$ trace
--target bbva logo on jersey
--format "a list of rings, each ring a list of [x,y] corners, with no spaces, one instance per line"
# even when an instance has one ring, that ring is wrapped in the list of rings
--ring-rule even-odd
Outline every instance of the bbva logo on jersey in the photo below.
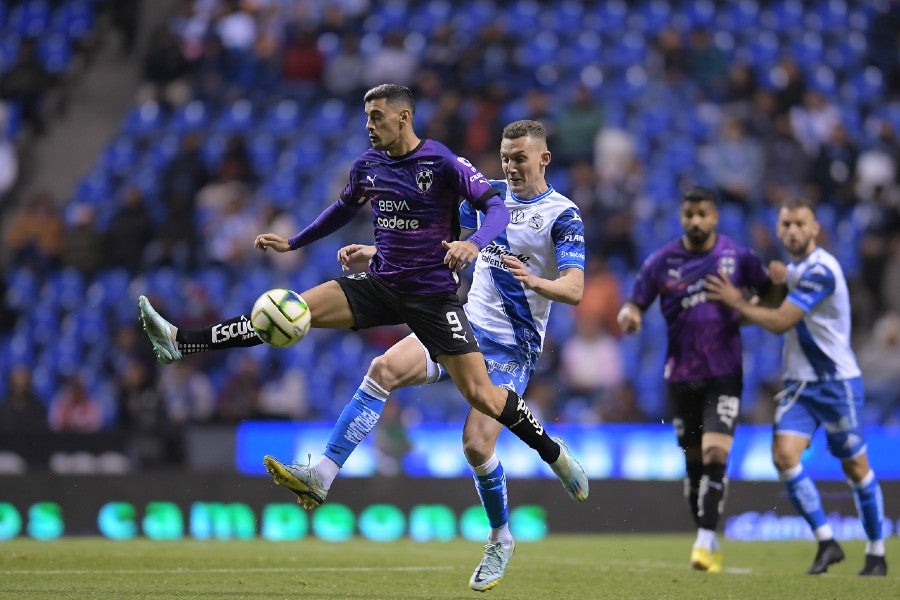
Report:
[[[417,186],[422,193],[424,193],[428,191],[432,185],[434,179],[433,172],[429,169],[424,169],[417,172],[415,177]]]

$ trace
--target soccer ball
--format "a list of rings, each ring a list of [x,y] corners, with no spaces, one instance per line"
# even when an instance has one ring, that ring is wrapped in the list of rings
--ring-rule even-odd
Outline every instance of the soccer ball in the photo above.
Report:
[[[311,317],[309,309],[303,298],[293,291],[286,289],[271,289],[260,295],[254,304],[251,313],[251,325],[260,339],[269,344],[278,347],[287,347],[300,341],[308,332],[311,322]]]

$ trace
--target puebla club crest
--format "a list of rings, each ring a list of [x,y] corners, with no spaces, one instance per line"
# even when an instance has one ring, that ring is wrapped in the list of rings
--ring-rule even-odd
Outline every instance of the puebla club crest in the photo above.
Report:
[[[423,193],[427,192],[430,188],[432,186],[434,177],[433,172],[429,169],[424,169],[417,172],[415,178],[418,189]]]

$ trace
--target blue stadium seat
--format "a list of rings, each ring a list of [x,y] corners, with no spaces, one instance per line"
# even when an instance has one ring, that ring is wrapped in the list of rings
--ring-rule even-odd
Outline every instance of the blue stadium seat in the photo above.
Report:
[[[709,28],[714,25],[716,14],[716,8],[715,3],[711,0],[695,0],[695,1],[684,3],[682,9],[687,20],[686,25],[690,28],[696,28],[698,27]]]
[[[447,0],[432,0],[425,2],[418,2],[411,5],[406,28],[412,31],[418,31],[425,35],[431,34],[438,25],[448,22],[452,16],[453,10],[453,5]]]
[[[842,102],[861,108],[869,108],[875,106],[882,98],[885,86],[883,74],[877,67],[869,65],[854,73],[850,74],[840,89]]]
[[[136,163],[139,155],[138,147],[134,139],[125,135],[120,135],[106,145],[100,158],[100,167],[107,173],[114,176],[121,177],[130,171]]]
[[[719,227],[722,232],[733,239],[740,244],[745,245],[749,244],[747,224],[747,215],[742,207],[729,203],[722,203],[719,207]]]
[[[227,297],[230,289],[230,285],[229,276],[226,270],[220,267],[207,267],[199,270],[196,274],[196,282],[205,290],[207,297],[211,299],[214,305]]]
[[[226,106],[221,110],[212,124],[212,131],[225,134],[245,133],[251,130],[255,125],[255,111],[253,105],[250,100],[244,99],[239,99]]]
[[[0,113],[4,114],[4,118],[0,124],[0,138],[6,138],[10,140],[15,140],[22,129],[22,110],[21,105],[18,101],[10,100],[4,101],[0,100]],[[2,73],[2,65],[0,65],[0,73]]]
[[[210,112],[206,105],[201,101],[197,100],[193,100],[175,109],[169,124],[175,133],[181,134],[189,131],[204,130],[206,129],[210,120]]]
[[[251,135],[248,144],[248,152],[250,160],[255,172],[265,177],[272,173],[278,165],[279,149],[279,145],[275,136],[267,132],[264,132]]]
[[[827,99],[834,100],[838,94],[838,78],[831,68],[822,64],[815,64],[808,71],[807,79],[811,87],[820,93]]]
[[[65,35],[71,40],[80,40],[93,31],[95,26],[95,14],[91,0],[68,0],[59,6],[53,13],[51,29]]]
[[[4,301],[9,307],[20,311],[24,311],[31,307],[39,289],[39,281],[36,273],[31,268],[23,267],[13,268],[8,273],[6,277],[7,281],[7,291]]]
[[[672,2],[665,0],[647,0],[638,5],[637,10],[644,20],[644,27],[646,31],[655,34],[664,28],[673,25],[673,18],[674,14]]]
[[[283,137],[295,135],[299,131],[302,113],[300,103],[293,99],[283,99],[270,106],[263,116],[260,122],[260,128],[264,131],[276,137]]]
[[[141,165],[154,169],[160,173],[164,171],[178,154],[181,147],[181,137],[176,133],[169,131],[152,140],[142,155],[141,160]]]
[[[762,18],[767,26],[772,25],[777,30],[784,32],[801,30],[804,26],[805,10],[803,4],[800,0],[777,0],[766,7]]]
[[[290,169],[279,169],[264,182],[260,190],[261,196],[278,209],[293,211],[300,195],[300,186],[295,172]]]
[[[10,30],[24,37],[38,37],[50,28],[52,13],[50,3],[45,0],[26,0],[14,6],[10,12],[8,25]]]
[[[146,274],[146,287],[149,293],[155,296],[165,298],[167,305],[172,306],[181,306],[184,299],[183,288],[183,280],[181,274],[175,269],[171,267],[163,267],[151,271]]]
[[[727,7],[723,5],[717,14],[716,23],[719,28],[724,31],[734,31],[739,32],[758,27],[760,16],[760,5],[754,0],[740,0],[742,1],[728,3]]]
[[[131,297],[129,293],[129,287],[131,283],[131,278],[127,270],[123,268],[118,268],[114,269],[106,269],[98,273],[94,278],[94,282],[99,288],[98,292],[101,298],[100,302],[106,306],[111,306],[125,302],[127,298]]]
[[[63,34],[56,33],[44,36],[42,36],[38,44],[38,54],[44,67],[52,74],[58,75],[63,73],[69,67],[73,57],[73,51],[69,39]]]
[[[846,35],[847,26],[850,21],[850,15],[847,3],[843,0],[819,0],[812,8],[815,13],[818,17],[821,23],[822,30],[831,33],[840,33],[842,38],[845,33]]]
[[[278,171],[294,171],[297,177],[318,172],[325,161],[326,153],[321,138],[313,135],[306,135],[292,139],[287,142],[278,159]]]
[[[147,101],[131,108],[125,117],[120,131],[125,135],[140,138],[144,138],[158,133],[165,123],[165,114],[159,102],[155,101]]]
[[[19,46],[22,42],[22,37],[14,33],[4,33],[0,30],[0,73],[5,73],[14,65],[19,57]]]
[[[76,269],[70,267],[57,270],[51,274],[47,284],[52,291],[60,305],[68,311],[72,311],[81,306],[84,300],[86,289],[86,282],[85,277],[81,272]]]
[[[216,171],[221,161],[227,146],[229,135],[223,132],[215,132],[206,137],[201,148],[201,154],[206,165],[210,171]]]
[[[346,105],[340,100],[333,98],[320,103],[316,106],[305,121],[305,126],[308,132],[315,136],[319,136],[325,139],[330,139],[338,137],[343,130],[349,116]]]
[[[602,25],[601,33],[616,35],[628,29],[628,5],[622,0],[610,0],[610,1],[598,3],[597,10],[599,21]]]
[[[789,46],[789,50],[790,54],[800,67],[815,66],[821,64],[824,48],[822,36],[815,32],[809,31],[805,31],[798,35],[794,36]]]

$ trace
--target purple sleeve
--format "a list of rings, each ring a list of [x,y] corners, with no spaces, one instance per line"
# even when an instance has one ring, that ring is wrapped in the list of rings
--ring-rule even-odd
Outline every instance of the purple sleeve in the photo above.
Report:
[[[658,289],[655,281],[656,261],[655,259],[658,253],[654,253],[642,264],[637,275],[630,294],[627,300],[635,304],[642,310],[646,310],[653,302],[658,294]]]
[[[475,233],[469,237],[467,241],[471,242],[477,247],[479,251],[485,247],[505,229],[509,222],[510,218],[509,212],[504,203],[496,193],[484,200],[485,210],[485,216],[481,225]]]
[[[771,280],[768,275],[767,271],[760,258],[755,252],[747,248],[743,248],[744,256],[744,272],[746,279],[745,284],[756,289],[759,292],[765,292],[771,285]]]
[[[295,250],[322,238],[336,231],[351,221],[358,209],[358,206],[354,207],[348,205],[339,199],[329,206],[310,224],[299,233],[289,239],[290,250]]]

